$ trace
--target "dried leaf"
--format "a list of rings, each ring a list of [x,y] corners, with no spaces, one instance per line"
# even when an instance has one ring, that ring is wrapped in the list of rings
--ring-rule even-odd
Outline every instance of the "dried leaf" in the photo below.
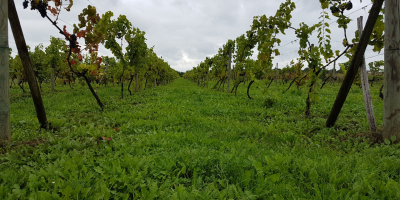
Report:
[[[64,8],[68,11],[70,11],[70,10],[73,5],[73,0],[69,0],[70,3],[68,7]]]
[[[68,38],[72,35],[71,34],[70,35],[66,29],[66,25],[65,24],[63,28],[63,32]]]
[[[77,57],[79,61],[82,61],[83,57],[81,54],[77,54],[79,55]]]
[[[61,0],[53,0],[55,4],[56,7],[57,5],[57,7],[61,5]]]
[[[98,59],[98,61],[99,66],[102,62],[102,59],[103,58],[99,57],[98,57],[97,61]]]
[[[55,16],[57,16],[58,12],[56,8],[49,6],[48,6],[47,10],[48,10]]]
[[[84,30],[82,30],[78,32],[77,35],[78,38],[85,37],[86,33],[86,31]]]

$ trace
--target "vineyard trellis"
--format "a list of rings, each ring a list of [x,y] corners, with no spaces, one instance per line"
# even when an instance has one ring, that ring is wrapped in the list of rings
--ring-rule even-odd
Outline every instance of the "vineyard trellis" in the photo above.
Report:
[[[345,55],[350,59],[345,70],[346,76],[326,124],[329,128],[334,125],[344,101],[356,75],[360,60],[364,53],[367,44],[374,46],[374,51],[381,51],[384,44],[383,39],[384,31],[382,0],[374,1],[363,34],[357,36],[350,42],[347,30],[347,24],[352,20],[345,13],[353,8],[351,0],[320,0],[322,10],[319,23],[311,25],[302,22],[298,27],[291,26],[292,12],[297,6],[291,0],[287,0],[280,5],[275,14],[269,17],[265,15],[254,17],[251,29],[234,40],[230,40],[220,48],[218,54],[205,60],[185,74],[185,78],[196,81],[199,86],[208,87],[209,80],[217,78],[213,89],[224,88],[227,83],[227,93],[235,91],[235,95],[240,84],[247,84],[247,96],[251,99],[250,90],[252,85],[259,80],[264,80],[268,89],[274,79],[278,84],[278,79],[282,79],[282,84],[290,82],[287,91],[295,82],[298,87],[305,85],[309,86],[304,114],[309,117],[311,105],[319,99],[317,89],[322,89],[328,80],[337,80],[332,70],[332,76],[325,77],[326,67],[338,60],[341,56]],[[25,8],[31,5],[31,9],[38,10],[41,16],[48,19],[60,32],[65,38],[68,43],[69,50],[67,57],[68,70],[78,77],[83,78],[100,107],[104,110],[104,106],[91,84],[94,78],[101,84],[106,73],[113,74],[108,79],[117,79],[121,86],[121,97],[123,97],[124,81],[129,80],[128,90],[131,94],[130,86],[135,78],[135,90],[137,93],[143,83],[147,87],[149,80],[153,86],[169,82],[177,75],[164,60],[155,55],[152,49],[147,47],[145,33],[137,28],[133,27],[123,14],[116,20],[111,20],[113,13],[109,11],[99,15],[95,7],[90,5],[79,14],[79,23],[73,25],[73,34],[69,33],[65,26],[61,29],[57,24],[63,3],[59,0],[46,1],[24,0],[23,4]],[[293,42],[282,45],[280,37],[284,32],[293,30],[296,36],[295,42],[299,42],[298,57],[282,70],[273,68],[273,62],[276,57],[281,55],[280,48]],[[328,8],[336,19],[337,26],[343,29],[344,33],[343,45],[345,50],[331,50],[330,24],[324,21],[329,18]],[[105,67],[97,51],[100,43],[104,44],[116,56],[115,65]],[[39,121],[42,127],[48,127],[43,104],[35,103]],[[34,97],[40,98],[40,91],[36,80],[28,85],[37,85],[29,90],[34,93],[39,91]],[[46,81],[46,74],[39,74],[43,71],[37,70],[36,74],[40,82]],[[32,56],[43,54],[43,47],[36,46]],[[33,70],[25,69],[24,75],[29,82]],[[51,78],[53,86],[56,78],[53,59]],[[314,45],[310,39],[315,32],[319,41]],[[257,60],[251,60],[255,46],[257,49]],[[85,40],[84,49],[76,41],[80,38]],[[116,40],[124,40],[127,45],[125,49]],[[70,4],[64,9],[69,11],[74,3],[70,0]],[[56,16],[56,20],[49,19],[48,12]],[[234,69],[230,70],[231,59],[234,64]],[[309,70],[304,74],[303,70],[306,65]],[[83,55],[82,50],[87,50],[89,54]],[[35,65],[38,70],[44,66]],[[69,85],[71,80],[68,72],[68,81]],[[55,3],[53,7],[48,5],[51,2]],[[12,57],[13,62],[18,59]],[[23,60],[22,65],[27,62]]]
[[[253,23],[250,30],[235,39],[236,45],[234,57],[235,66],[233,70],[233,77],[234,85],[232,89],[236,93],[237,87],[242,83],[248,81],[247,90],[247,96],[252,99],[249,93],[250,88],[255,81],[265,79],[267,88],[271,85],[272,81],[280,77],[279,70],[273,70],[273,59],[280,55],[279,49],[295,42],[299,42],[299,48],[297,52],[299,57],[291,62],[285,69],[289,76],[283,76],[286,81],[291,80],[287,89],[288,91],[295,82],[298,88],[306,83],[309,88],[306,102],[305,115],[309,117],[311,105],[319,99],[315,86],[320,84],[321,74],[325,74],[326,68],[333,63],[335,64],[344,54],[349,58],[348,67],[345,72],[346,77],[343,81],[342,88],[339,92],[337,99],[327,120],[326,126],[330,127],[334,125],[349,90],[353,82],[360,63],[359,58],[364,57],[365,48],[368,44],[373,46],[375,52],[380,52],[383,47],[383,42],[384,30],[382,1],[374,1],[370,4],[348,14],[346,14],[354,8],[352,2],[348,0],[341,1],[333,0],[320,0],[322,10],[319,23],[308,25],[303,22],[297,27],[291,26],[291,13],[295,8],[295,4],[290,0],[288,0],[281,4],[275,15],[268,17],[266,15],[254,17]],[[359,36],[357,32],[354,39],[350,40],[347,32],[350,21],[349,15],[361,9],[363,9],[372,4],[364,32]],[[217,84],[212,88],[217,89],[217,85],[220,85],[226,82],[226,71],[222,65],[226,65],[226,61],[221,61],[221,55],[218,54],[213,58],[217,60],[210,68],[213,73],[213,77],[217,77]],[[344,36],[343,43],[344,49],[333,51],[329,26],[334,23],[338,24],[338,28],[343,29]],[[294,30],[297,39],[280,46],[281,42],[278,34],[284,34],[287,29]],[[191,80],[198,76],[200,65],[186,72],[185,77]],[[338,80],[332,70],[332,76],[324,77],[319,89],[322,89],[329,79]],[[310,39],[313,33],[317,33],[318,44],[313,44]],[[250,59],[256,46],[258,51],[257,60]],[[328,24],[325,20],[330,19],[331,15],[337,19],[333,22]],[[303,69],[306,65],[309,70],[305,75]],[[290,78],[291,74],[297,73],[294,78]],[[330,10],[330,14],[325,10]]]
[[[23,0],[23,7],[38,11],[41,16],[49,21],[65,39],[50,37],[50,46],[44,47],[41,43],[30,52],[24,41],[24,37],[21,29],[13,0],[1,0],[1,23],[3,44],[7,44],[7,48],[1,48],[2,52],[6,52],[6,63],[2,61],[1,66],[7,66],[4,81],[8,85],[0,85],[8,89],[1,90],[6,94],[0,96],[5,100],[1,100],[1,126],[6,126],[0,134],[0,140],[9,140],[11,136],[10,131],[8,84],[8,74],[13,75],[11,82],[16,78],[20,87],[24,90],[23,83],[28,80],[37,115],[42,128],[52,128],[47,120],[37,80],[41,83],[50,81],[54,92],[55,84],[57,78],[61,79],[72,87],[71,82],[78,78],[83,79],[102,110],[105,108],[96,91],[101,83],[114,82],[113,78],[119,77],[121,85],[121,96],[123,91],[124,74],[125,70],[130,74],[132,83],[132,77],[136,77],[135,86],[137,93],[144,83],[146,88],[149,84],[147,80],[154,81],[154,87],[158,84],[165,84],[180,76],[172,67],[155,53],[152,48],[147,48],[145,33],[137,28],[125,29],[125,40],[128,44],[125,50],[128,54],[122,56],[118,55],[114,58],[102,57],[98,55],[98,49],[100,42],[115,52],[114,44],[115,38],[122,39],[122,32],[114,32],[119,35],[113,35],[108,30],[116,30],[124,24],[130,24],[129,20],[125,18],[121,25],[121,17],[116,20],[110,20],[113,14],[109,11],[100,16],[95,7],[90,5],[82,10],[78,17],[79,23],[71,25],[74,33],[69,33],[66,26],[60,28],[57,23],[60,14],[63,8],[63,1],[59,0],[44,1],[28,0]],[[7,32],[7,21],[8,17],[10,22],[18,48],[18,55],[10,57],[7,38],[3,31]],[[69,0],[69,5],[63,9],[68,11],[72,8],[73,0]],[[79,46],[78,39],[84,39],[84,47]],[[12,73],[8,68],[8,61],[11,61]],[[106,66],[102,63],[103,58],[107,61]],[[49,14],[55,16],[54,20],[50,18]],[[122,48],[116,48],[123,54]],[[97,85],[95,90],[92,83]],[[125,65],[120,64],[126,60]],[[9,11],[7,16],[3,15]],[[50,3],[55,4],[50,7]]]

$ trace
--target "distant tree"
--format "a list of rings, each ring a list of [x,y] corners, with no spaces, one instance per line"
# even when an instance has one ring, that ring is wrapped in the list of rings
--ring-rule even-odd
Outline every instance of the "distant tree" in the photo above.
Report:
[[[49,69],[47,65],[46,64],[46,53],[42,50],[44,50],[44,48],[43,44],[38,44],[40,45],[35,46],[34,51],[29,51],[30,59],[31,57],[32,66],[36,77],[41,88],[42,83],[47,81],[49,73]]]
[[[302,73],[307,73],[311,70],[307,67],[302,70],[304,72]]]
[[[184,77],[182,76],[186,73],[185,72],[181,72],[176,70],[175,69],[176,73],[178,73],[180,77]]]
[[[16,78],[16,80],[18,85],[25,93],[25,90],[23,86],[23,83],[27,81],[26,80],[23,66],[19,55],[16,55],[12,60],[11,58],[9,62],[10,70],[10,76],[12,80],[13,83]]]
[[[147,69],[146,68],[146,57],[148,49],[145,40],[146,40],[145,36],[145,32],[140,30],[139,28],[132,28],[125,37],[125,39],[128,43],[128,46],[126,48],[128,59],[129,66],[127,71],[130,73],[131,77],[131,83],[133,79],[133,73],[135,76],[135,91],[138,92],[139,90],[139,75],[144,75]],[[127,90],[131,93],[129,89],[129,86]]]
[[[382,60],[379,61],[370,62],[369,64],[368,64],[371,72],[372,74],[373,75],[377,75],[375,74],[381,73],[383,72],[383,68],[380,68],[384,66],[384,61]]]
[[[50,44],[49,46],[45,48],[47,63],[48,66],[51,71],[51,90],[54,91],[55,87],[55,82],[56,78],[55,74],[56,72],[60,73],[62,71],[68,71],[66,72],[70,71],[66,69],[67,65],[67,61],[66,61],[68,49],[65,41],[59,38],[54,38],[56,37],[51,36],[50,40]]]

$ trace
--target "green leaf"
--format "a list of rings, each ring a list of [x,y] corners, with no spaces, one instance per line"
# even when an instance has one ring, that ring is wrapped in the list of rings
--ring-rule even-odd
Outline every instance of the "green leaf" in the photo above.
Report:
[[[309,176],[312,182],[315,183],[317,182],[319,176],[318,175],[317,171],[313,168],[314,169],[311,169]]]
[[[101,167],[98,166],[92,169],[95,169],[93,170],[102,175],[104,172],[101,168]]]
[[[397,140],[396,136],[393,136],[390,138],[392,142],[395,142]]]
[[[256,169],[257,173],[263,173],[263,168],[261,162],[259,162],[255,160],[254,159],[253,164],[254,168]]]
[[[267,178],[272,182],[275,183],[279,181],[281,176],[280,173],[278,173],[273,175],[272,175]]]
[[[280,53],[278,49],[275,49],[274,52],[276,56],[280,55]]]
[[[385,139],[384,142],[385,144],[389,145],[391,142],[387,139]]]
[[[327,9],[329,6],[329,1],[325,2],[321,2],[321,8],[323,9]]]

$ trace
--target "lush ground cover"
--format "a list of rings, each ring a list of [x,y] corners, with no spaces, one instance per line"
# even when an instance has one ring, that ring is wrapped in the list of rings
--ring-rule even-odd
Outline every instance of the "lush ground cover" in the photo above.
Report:
[[[254,100],[247,99],[245,86],[239,87],[237,96],[205,88],[183,79],[178,79],[169,85],[141,91],[123,99],[119,97],[120,87],[103,87],[98,90],[99,95],[106,105],[105,111],[99,110],[90,93],[85,87],[76,86],[76,91],[65,87],[59,87],[57,92],[44,92],[43,96],[49,120],[57,130],[50,131],[40,130],[30,96],[15,88],[11,90],[11,101],[12,144],[0,149],[0,199],[400,199],[400,149],[398,144],[376,144],[363,137],[369,134],[361,90],[354,86],[344,107],[336,126],[332,128],[325,128],[325,122],[338,90],[338,85],[327,85],[319,94],[320,100],[312,106],[312,117],[306,118],[304,114],[307,87],[285,91],[288,85],[272,85],[267,91],[264,82],[256,82],[251,91]],[[382,100],[378,98],[379,89],[377,85],[371,88],[378,126],[382,126]],[[111,137],[109,142],[98,140],[98,136]]]

